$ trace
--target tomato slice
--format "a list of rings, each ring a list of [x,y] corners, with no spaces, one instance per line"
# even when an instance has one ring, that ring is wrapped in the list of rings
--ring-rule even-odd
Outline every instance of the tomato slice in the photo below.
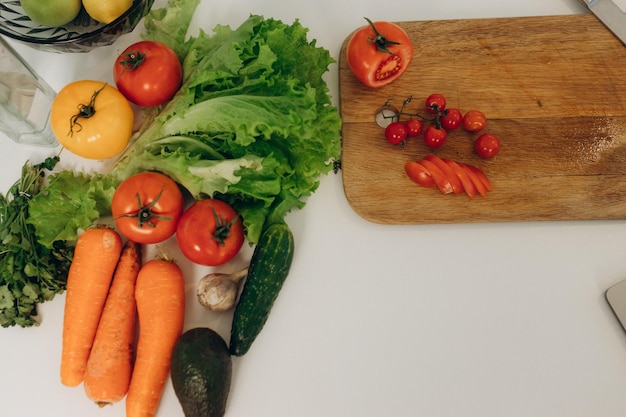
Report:
[[[425,167],[431,174],[437,186],[442,193],[447,194],[453,193],[453,188],[451,183],[446,174],[436,165],[432,162],[423,158],[422,160],[416,162]]]
[[[477,192],[476,188],[473,183],[469,176],[461,165],[455,161],[448,159],[443,158],[442,160],[451,167],[451,169],[455,172],[462,184],[465,192],[470,198],[474,198]]]
[[[488,191],[492,191],[492,185],[490,181],[483,171],[477,167],[471,165],[467,165],[469,169],[471,169],[476,175],[484,185]]]
[[[430,154],[423,158],[435,164],[446,176],[449,180],[452,186],[454,194],[460,194],[465,190],[460,179],[453,169],[440,158],[437,155]]]
[[[483,182],[476,173],[469,165],[465,164],[459,164],[465,171],[468,175],[475,187],[478,192],[482,197],[486,197],[488,191],[486,187]]]
[[[423,187],[432,188],[437,187],[430,172],[424,166],[420,164],[415,161],[409,161],[405,163],[405,170],[409,178],[414,182],[419,185]]]

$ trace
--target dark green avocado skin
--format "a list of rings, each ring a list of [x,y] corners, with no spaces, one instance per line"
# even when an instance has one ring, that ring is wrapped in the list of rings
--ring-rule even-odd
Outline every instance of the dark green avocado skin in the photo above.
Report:
[[[171,378],[175,393],[182,407],[185,417],[220,417],[224,416],[232,379],[232,362],[228,347],[223,338],[212,329],[203,327],[187,330],[178,340],[173,350],[171,360]]]

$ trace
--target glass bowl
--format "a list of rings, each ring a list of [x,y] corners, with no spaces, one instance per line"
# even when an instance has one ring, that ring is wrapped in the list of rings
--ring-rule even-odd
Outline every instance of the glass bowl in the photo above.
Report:
[[[134,0],[133,4],[124,14],[114,21],[108,24],[102,24],[90,18],[83,8],[77,17],[69,24],[58,27],[46,27],[33,22],[25,14],[20,4],[20,0],[11,0],[7,1],[0,1],[0,34],[17,40],[39,50],[54,52],[87,52],[97,47],[110,45],[120,36],[133,30],[140,21],[151,9],[154,0]]]

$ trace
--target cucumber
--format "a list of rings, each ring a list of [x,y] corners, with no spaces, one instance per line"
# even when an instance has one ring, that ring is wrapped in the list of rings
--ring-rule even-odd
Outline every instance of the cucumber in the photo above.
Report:
[[[242,356],[247,352],[265,324],[273,305],[288,274],[292,262],[294,249],[294,241],[292,232],[286,223],[273,223],[263,232],[253,253],[246,280],[243,286],[239,300],[236,306],[233,318],[229,348],[230,353],[235,356]]]

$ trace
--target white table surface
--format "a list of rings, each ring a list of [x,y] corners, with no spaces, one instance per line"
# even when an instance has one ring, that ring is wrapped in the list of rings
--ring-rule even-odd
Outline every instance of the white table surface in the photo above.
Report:
[[[266,326],[248,354],[234,360],[234,377],[226,416],[233,417],[320,417],[380,416],[477,417],[623,417],[626,413],[626,336],[603,298],[605,289],[626,278],[626,221],[614,221],[447,225],[385,226],[368,223],[352,211],[343,193],[341,174],[324,177],[320,187],[304,209],[289,216],[297,247],[292,270]],[[203,0],[192,24],[209,30],[217,24],[239,25],[251,12],[291,22],[298,17],[314,37],[337,58],[342,40],[367,17],[377,20],[427,20],[585,13],[577,0],[450,0],[432,1],[398,0],[386,3],[377,0],[247,1]],[[64,295],[42,306],[41,327],[0,329],[0,416],[124,417],[123,403],[100,409],[87,400],[81,388],[62,387],[58,376]],[[77,55],[47,54],[14,44],[56,90],[76,78],[111,80],[111,60],[136,38],[140,28],[112,46]],[[29,158],[37,161],[54,151],[18,146],[4,139],[0,172],[1,189],[6,190],[19,174],[19,168]],[[227,338],[227,318],[215,318],[193,306],[186,327],[213,326]],[[164,417],[184,416],[169,382],[157,416]],[[333,65],[327,78],[333,95],[337,97],[337,66]],[[82,165],[64,153],[65,164]]]

